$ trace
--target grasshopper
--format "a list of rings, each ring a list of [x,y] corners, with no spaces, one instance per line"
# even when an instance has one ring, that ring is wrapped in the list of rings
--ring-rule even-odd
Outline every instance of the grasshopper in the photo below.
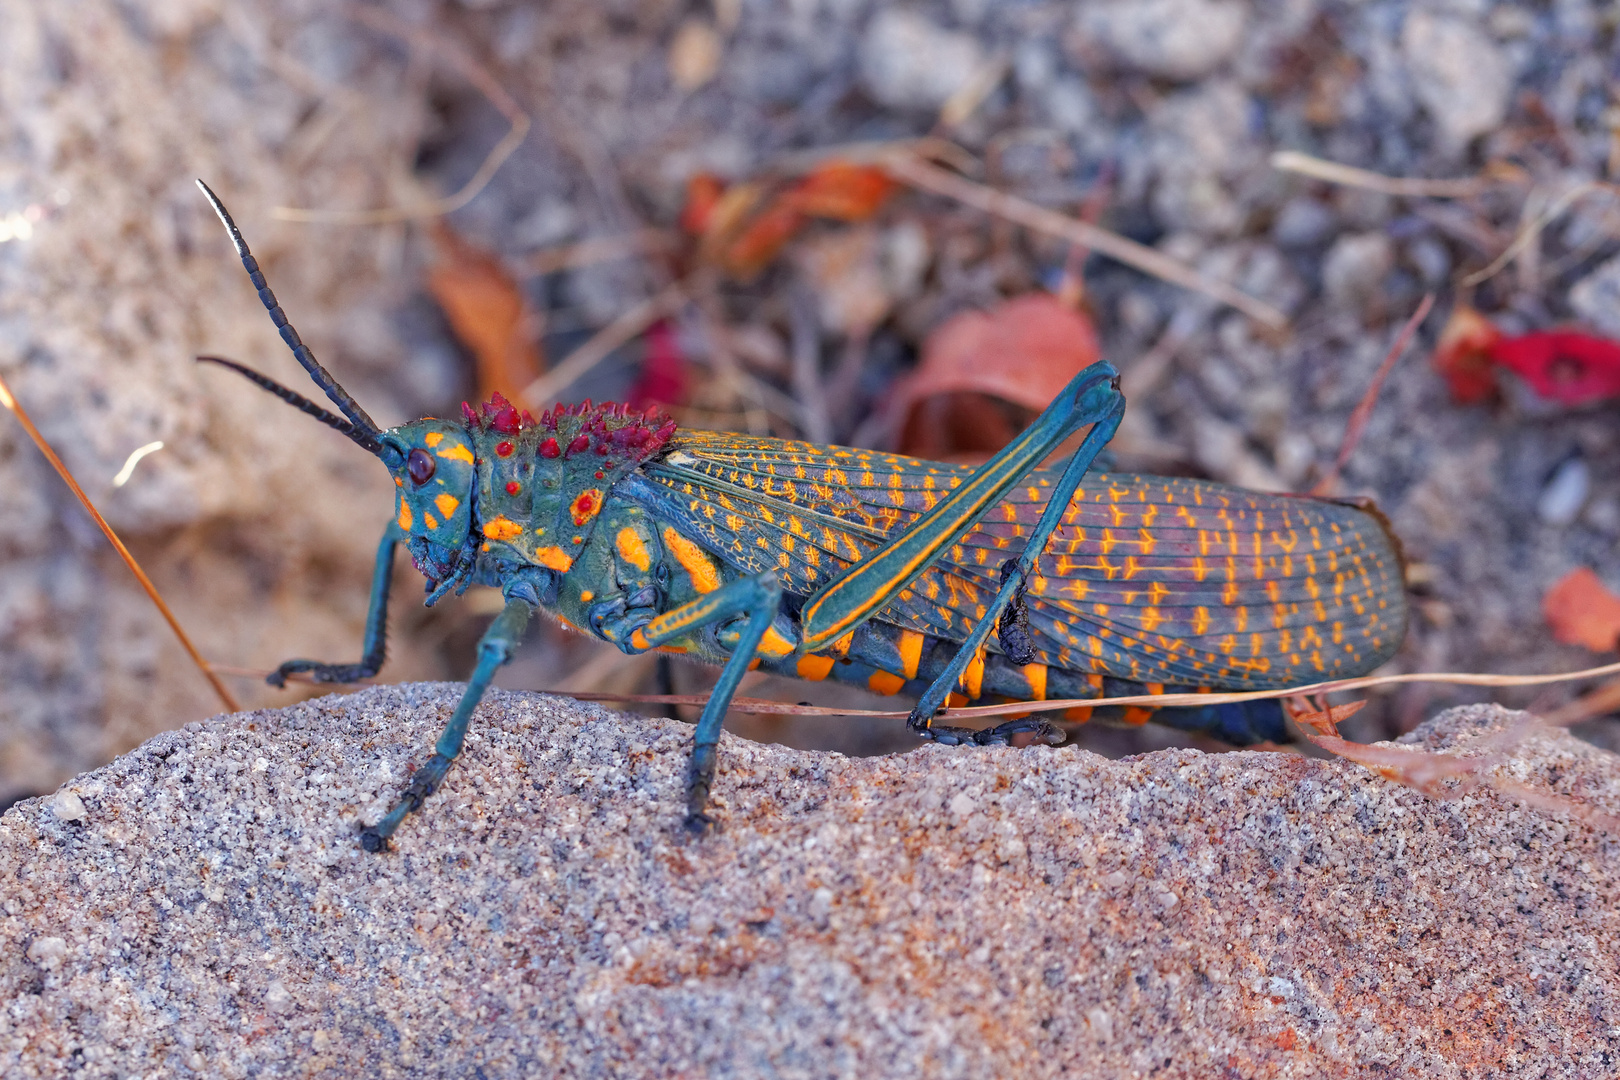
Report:
[[[427,583],[427,605],[472,583],[500,587],[506,604],[479,641],[473,676],[431,754],[381,821],[361,828],[361,845],[374,853],[440,785],[461,749],[473,711],[537,610],[633,654],[657,648],[722,667],[696,728],[687,775],[686,826],[705,830],[722,720],[744,674],[753,667],[810,680],[829,678],[917,698],[907,723],[919,735],[945,744],[999,745],[1024,732],[1050,742],[1062,738],[1045,720],[1026,716],[980,731],[935,723],[941,707],[987,697],[1026,701],[1224,689],[1272,689],[1368,672],[1390,658],[1404,635],[1406,612],[1398,548],[1378,514],[1356,505],[1175,478],[1085,472],[1118,427],[1125,405],[1115,368],[1103,361],[1084,369],[1017,439],[976,470],[852,448],[682,429],[659,414],[608,403],[559,406],[535,419],[498,396],[456,420],[428,418],[381,430],[300,341],[222,202],[199,180],[283,340],[342,417],[239,363],[207,356],[333,428],[382,461],[396,485],[396,513],[378,544],[362,660],[347,665],[290,659],[267,678],[278,687],[294,672],[327,684],[374,676],[384,661],[387,608],[395,550],[403,542]],[[1276,700],[1191,708],[1124,711],[1124,722],[1161,721],[1241,745],[1289,738]],[[1090,429],[1061,469],[1040,465],[1072,434]]]

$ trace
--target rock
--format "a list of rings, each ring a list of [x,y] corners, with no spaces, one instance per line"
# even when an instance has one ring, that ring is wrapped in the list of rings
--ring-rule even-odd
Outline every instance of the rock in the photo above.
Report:
[[[1335,240],[1324,258],[1322,272],[1323,286],[1327,296],[1338,303],[1359,307],[1379,296],[1395,261],[1395,247],[1382,231],[1344,235]]]
[[[859,62],[863,86],[883,105],[899,109],[937,109],[974,77],[984,60],[983,52],[972,36],[947,30],[915,12],[887,7],[874,16],[860,47]]]
[[[235,357],[308,394],[317,393],[282,344],[192,177],[205,177],[228,204],[302,337],[376,418],[389,423],[415,407],[396,368],[374,377],[402,352],[392,322],[403,276],[385,285],[377,230],[291,225],[271,218],[274,205],[369,206],[389,201],[385,162],[411,159],[426,109],[414,94],[371,91],[396,82],[406,60],[380,37],[343,18],[328,23],[306,5],[274,1],[222,23],[217,4],[184,0],[132,8],[99,0],[59,6],[0,0],[0,145],[5,145],[0,221],[16,210],[31,227],[0,246],[0,371],[103,513],[122,533],[203,653],[218,662],[268,668],[291,654],[347,655],[361,638],[367,576],[392,497],[385,473],[345,440],[235,377],[192,361],[199,352]],[[7,413],[0,413],[0,800],[46,791],[175,723],[211,715],[220,705],[129,574]],[[420,673],[438,674],[439,662],[406,633],[397,638],[399,658]],[[288,700],[251,678],[231,683],[248,705]],[[120,488],[111,482],[133,449],[162,440]],[[340,83],[353,91],[341,120],[318,105]],[[325,89],[300,92],[278,72],[283,60]],[[307,28],[320,44],[295,60],[293,38]],[[327,587],[341,577],[354,591]]]
[[[924,748],[903,756],[855,760],[724,739],[715,805],[719,831],[694,841],[679,826],[689,727],[536,695],[494,692],[479,712],[462,762],[384,856],[361,853],[353,829],[383,807],[434,736],[460,687],[419,683],[187,725],[70,784],[88,816],[71,825],[32,799],[0,818],[3,947],[0,1070],[5,1076],[170,1074],[565,1075],[569,1076],[1128,1075],[1144,1061],[1174,1060],[1178,1075],[1342,1074],[1372,1068],[1413,1075],[1597,1076],[1616,1049],[1611,1017],[1620,1014],[1620,854],[1615,841],[1569,813],[1533,808],[1481,787],[1464,798],[1437,801],[1345,762],[1271,753],[1170,750],[1114,762],[1079,750]],[[1526,787],[1620,813],[1620,760],[1559,731],[1523,739],[1495,769]],[[1442,714],[1406,740],[1450,758],[1479,756],[1518,715],[1478,705]]]
[[[1470,139],[1496,128],[1503,120],[1514,85],[1512,69],[1494,42],[1471,22],[1418,9],[1407,16],[1401,35],[1401,47],[1416,96],[1436,122],[1443,150],[1459,153]]]
[[[1083,7],[1077,26],[1083,38],[1091,40],[1121,64],[1154,76],[1185,81],[1206,76],[1232,57],[1241,43],[1248,14],[1248,5],[1234,0],[1109,0]]]
[[[1570,305],[1577,315],[1602,334],[1620,339],[1620,256],[1605,262],[1572,286],[1568,295]]]

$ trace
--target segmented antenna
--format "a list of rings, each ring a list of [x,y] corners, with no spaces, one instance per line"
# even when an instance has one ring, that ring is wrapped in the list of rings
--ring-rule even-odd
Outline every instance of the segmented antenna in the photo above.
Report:
[[[234,371],[256,385],[341,433],[372,454],[380,454],[382,447],[376,438],[347,421],[326,410],[309,399],[266,376],[240,363],[216,356],[202,355],[196,357],[196,361],[216,364]]]
[[[197,184],[228,231],[232,243],[262,302],[289,348],[314,381],[349,420],[357,431],[374,439],[381,431],[362,408],[319,362],[303,343],[276,299],[240,231],[218,197],[202,180],[198,179]]]

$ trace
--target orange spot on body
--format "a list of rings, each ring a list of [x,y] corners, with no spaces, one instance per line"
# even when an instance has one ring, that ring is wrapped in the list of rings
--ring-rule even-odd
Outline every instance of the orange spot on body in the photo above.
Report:
[[[924,635],[915,631],[901,630],[899,638],[898,647],[902,663],[902,670],[906,679],[913,679],[917,676],[924,639]]]
[[[718,589],[721,583],[718,571],[704,550],[697,544],[681,534],[672,527],[666,527],[663,533],[665,545],[688,574],[696,591],[705,594]]]
[[[868,678],[868,685],[871,690],[880,694],[889,695],[897,694],[904,687],[905,681],[902,677],[888,672],[876,671]]]
[[[768,657],[775,659],[790,655],[795,649],[794,643],[786,639],[772,627],[768,626],[757,650]]]
[[[490,540],[509,541],[522,534],[523,530],[521,525],[503,516],[498,516],[484,524],[482,532]]]
[[[1030,700],[1040,701],[1046,699],[1047,673],[1047,666],[1037,662],[1022,666],[1021,670],[1030,687]]]
[[[809,654],[799,658],[796,664],[796,673],[799,678],[811,681],[822,681],[831,672],[835,662],[834,658],[829,656],[813,654]]]

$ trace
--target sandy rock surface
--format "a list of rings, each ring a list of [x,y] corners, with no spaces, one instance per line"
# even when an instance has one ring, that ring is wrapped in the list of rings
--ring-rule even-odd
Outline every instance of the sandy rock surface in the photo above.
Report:
[[[9,1077],[165,1075],[950,1076],[1602,1076],[1620,1062],[1620,840],[1564,815],[1530,809],[1486,790],[1439,802],[1344,763],[1273,754],[1172,750],[1114,762],[1082,751],[921,749],[905,756],[855,760],[728,739],[722,746],[717,835],[691,841],[677,827],[688,728],[537,695],[496,692],[480,711],[462,764],[385,857],[361,854],[353,830],[384,807],[454,704],[457,686],[416,683],[187,725],[0,818],[0,1072]],[[1563,734],[1539,734],[1495,768],[1522,783],[1620,813],[1620,760]],[[1517,714],[1471,706],[1427,722],[1412,739],[1442,753],[1469,756]]]

